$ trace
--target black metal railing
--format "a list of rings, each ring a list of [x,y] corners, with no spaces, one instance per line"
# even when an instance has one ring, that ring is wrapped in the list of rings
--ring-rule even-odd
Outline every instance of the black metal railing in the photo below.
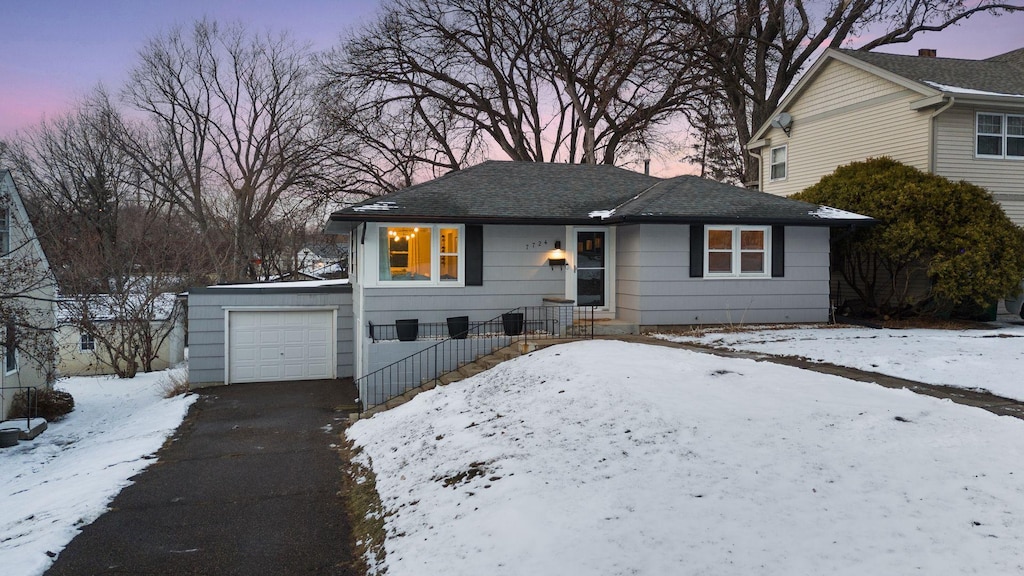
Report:
[[[444,376],[481,357],[515,345],[540,340],[567,340],[593,338],[595,307],[553,306],[520,307],[488,320],[452,325],[448,323],[419,323],[414,338],[410,338],[409,326],[370,324],[368,328],[372,342],[407,340],[439,340],[424,349],[370,372],[355,381],[360,394],[360,411],[382,404],[412,389],[432,381],[436,384]]]
[[[5,397],[9,390],[15,396],[24,391],[25,413],[24,418],[26,421],[26,429],[31,429],[31,419],[38,416],[38,392],[37,387],[27,386],[0,386],[0,391]],[[12,421],[22,419],[20,418],[10,420]],[[0,414],[0,416],[7,416],[4,414]]]

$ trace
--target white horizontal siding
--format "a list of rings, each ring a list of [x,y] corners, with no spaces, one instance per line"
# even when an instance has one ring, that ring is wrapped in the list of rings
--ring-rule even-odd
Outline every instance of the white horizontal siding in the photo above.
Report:
[[[761,178],[763,191],[784,196],[804,190],[840,166],[874,157],[886,156],[927,171],[929,164],[929,111],[910,111],[910,104],[922,96],[894,83],[833,60],[791,105],[787,111],[793,116],[793,125],[788,138],[781,129],[772,129],[764,136],[771,143],[762,149]],[[781,145],[788,145],[788,177],[781,181],[770,182],[769,148]]]
[[[396,319],[415,318],[424,323],[444,322],[448,316],[469,315],[474,322],[493,318],[508,310],[522,306],[540,306],[545,296],[564,296],[566,270],[560,267],[550,267],[547,262],[557,240],[567,247],[564,226],[515,226],[491,225],[484,227],[483,286],[447,287],[443,286],[365,287],[362,292],[362,316],[359,321],[364,327],[369,322],[376,324],[393,324]]]
[[[936,118],[936,148],[935,173],[953,180],[965,180],[985,188],[994,194],[1012,220],[1019,225],[1024,225],[1024,160],[975,158],[975,118],[977,112],[1007,112],[996,108],[980,108],[969,106],[954,106]]]
[[[693,278],[689,277],[689,245],[688,226],[644,225],[619,228],[618,238],[622,239],[618,256],[620,278],[617,284],[618,318],[649,326],[661,325],[724,324],[743,322],[819,322],[828,320],[829,294],[829,231],[824,228],[789,227],[786,231],[786,265],[784,278],[747,279]]]

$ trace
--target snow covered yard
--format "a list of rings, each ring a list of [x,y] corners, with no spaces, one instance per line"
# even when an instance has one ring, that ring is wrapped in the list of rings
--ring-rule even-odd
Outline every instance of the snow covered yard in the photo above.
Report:
[[[814,362],[825,362],[927,383],[982,390],[1024,402],[1024,325],[989,330],[887,329],[875,329],[855,327],[809,327],[719,332],[712,330],[703,331],[700,335],[679,335],[661,334],[656,337],[677,342],[692,342],[718,348],[803,357]]]
[[[1003,574],[1024,572],[1024,422],[924,396],[777,365],[623,342],[591,341],[556,346],[510,361],[468,380],[419,395],[409,403],[353,425],[346,434],[362,449],[362,463],[372,465],[386,515],[386,567],[390,576],[429,574],[763,575],[826,574]]]
[[[21,442],[18,446],[0,450],[0,570],[6,576],[39,575],[52,564],[51,555],[58,553],[76,535],[79,528],[95,520],[122,488],[130,483],[129,479],[151,463],[150,457],[181,422],[195,396],[179,396],[169,399],[163,398],[167,372],[153,372],[127,381],[107,376],[69,378],[58,383],[56,387],[70,392],[75,398],[75,410],[62,420],[51,424],[45,432],[34,440]]]

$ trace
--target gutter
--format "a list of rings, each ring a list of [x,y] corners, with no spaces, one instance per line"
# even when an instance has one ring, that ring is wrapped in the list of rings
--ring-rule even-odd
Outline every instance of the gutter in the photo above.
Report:
[[[753,183],[755,190],[764,192],[761,186],[761,181],[763,169],[762,153],[760,151],[764,146],[759,146],[756,153],[753,149],[748,148],[747,152],[751,156],[757,159],[758,167],[756,180]],[[749,184],[744,182],[744,186],[749,189]]]
[[[935,175],[935,168],[937,161],[937,137],[935,125],[935,121],[936,117],[947,110],[952,107],[956,100],[954,96],[949,96],[948,101],[929,115],[929,128],[930,148],[928,172]]]

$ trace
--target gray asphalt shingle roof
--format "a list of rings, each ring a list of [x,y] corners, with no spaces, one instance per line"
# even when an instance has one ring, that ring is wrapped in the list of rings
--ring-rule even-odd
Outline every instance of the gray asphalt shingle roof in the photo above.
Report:
[[[1024,48],[982,60],[972,60],[949,58],[912,56],[850,50],[839,50],[839,52],[913,81],[924,84],[931,83],[986,92],[1014,95],[1024,95]]]
[[[662,179],[607,165],[578,165],[547,163],[489,161],[382,197],[374,198],[336,212],[331,217],[331,221],[391,221],[583,224],[598,221],[608,224],[630,222],[777,223],[822,226],[867,222],[864,218],[836,216],[825,218],[813,215],[818,206],[692,176]],[[594,212],[604,212],[603,218]]]

